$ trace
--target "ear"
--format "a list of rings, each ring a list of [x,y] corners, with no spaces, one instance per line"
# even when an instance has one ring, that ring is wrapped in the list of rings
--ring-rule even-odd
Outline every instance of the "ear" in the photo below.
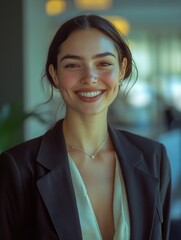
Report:
[[[59,88],[59,80],[57,74],[57,73],[53,65],[51,63],[49,66],[49,74],[50,74],[55,86],[57,87],[55,88]]]
[[[124,57],[122,61],[121,67],[120,70],[120,80],[123,80],[126,72],[127,64],[127,58]]]

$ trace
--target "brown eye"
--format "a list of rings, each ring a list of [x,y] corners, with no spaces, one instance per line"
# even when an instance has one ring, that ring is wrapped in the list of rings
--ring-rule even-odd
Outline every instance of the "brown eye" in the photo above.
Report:
[[[98,65],[98,67],[108,67],[112,65],[112,63],[107,61],[102,61],[104,62],[100,62]]]
[[[65,65],[65,68],[70,69],[75,69],[80,68],[80,65],[72,63]]]
[[[101,65],[104,66],[108,66],[113,65],[111,63],[107,62],[102,62]]]

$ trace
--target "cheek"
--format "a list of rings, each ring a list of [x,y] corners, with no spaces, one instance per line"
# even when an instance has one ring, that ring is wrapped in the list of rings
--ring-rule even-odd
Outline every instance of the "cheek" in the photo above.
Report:
[[[76,80],[75,75],[74,77],[71,73],[71,75],[69,74],[63,73],[59,75],[60,88],[65,90],[67,89],[71,89],[69,88],[73,87],[76,82]]]
[[[105,84],[110,85],[108,86],[113,87],[118,84],[119,80],[119,76],[118,72],[114,71],[110,71],[102,74],[102,78],[104,79]]]

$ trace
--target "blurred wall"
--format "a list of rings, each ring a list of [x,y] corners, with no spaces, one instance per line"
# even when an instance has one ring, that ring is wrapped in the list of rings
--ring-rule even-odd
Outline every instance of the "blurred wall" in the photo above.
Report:
[[[23,34],[24,42],[23,40],[24,74],[24,106],[27,111],[33,111],[31,110],[39,111],[38,105],[44,103],[47,99],[42,87],[41,83],[41,79],[43,74],[49,42],[52,37],[52,33],[54,29],[51,28],[49,20],[46,15],[45,10],[45,0],[38,1],[36,0],[23,0]],[[33,138],[43,133],[46,129],[45,125],[44,125],[39,121],[35,118],[31,118],[26,121],[25,128],[25,139]],[[47,105],[42,105],[43,110],[41,110],[42,114],[46,109]]]
[[[15,101],[16,99],[21,100],[23,99],[23,51],[23,30],[22,1],[20,0],[14,1],[1,1],[0,4],[0,107],[6,103]]]

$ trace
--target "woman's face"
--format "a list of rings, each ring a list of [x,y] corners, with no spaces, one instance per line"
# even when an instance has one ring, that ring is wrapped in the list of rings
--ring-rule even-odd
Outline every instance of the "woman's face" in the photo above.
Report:
[[[127,59],[123,59],[122,66],[119,65],[118,53],[112,40],[96,29],[90,28],[84,30],[79,30],[72,33],[60,47],[57,59],[57,69],[54,69],[53,65],[50,64],[49,71],[56,86],[59,89],[62,96],[67,105],[68,112],[88,115],[97,114],[108,109],[109,106],[117,96],[119,88],[119,81],[124,78],[125,71],[127,63]]]

